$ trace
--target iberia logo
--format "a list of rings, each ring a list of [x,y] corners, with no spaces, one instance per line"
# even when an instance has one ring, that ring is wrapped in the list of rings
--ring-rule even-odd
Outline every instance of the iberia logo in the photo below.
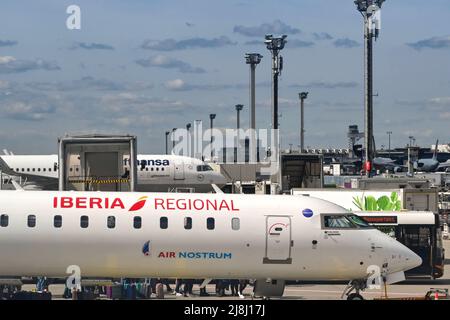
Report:
[[[139,198],[137,202],[133,204],[129,210],[127,211],[137,211],[143,208],[145,204],[148,197],[146,196],[142,196],[144,197]]]

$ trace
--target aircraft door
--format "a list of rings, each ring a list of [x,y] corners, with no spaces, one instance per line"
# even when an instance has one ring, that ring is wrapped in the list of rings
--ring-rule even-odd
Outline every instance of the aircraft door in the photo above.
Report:
[[[291,221],[290,217],[282,216],[266,216],[266,245],[265,256],[262,263],[269,264],[292,264],[291,251],[292,242],[291,235]]]
[[[176,160],[174,163],[174,179],[177,180],[184,180],[185,178],[184,166],[184,162],[181,160]]]

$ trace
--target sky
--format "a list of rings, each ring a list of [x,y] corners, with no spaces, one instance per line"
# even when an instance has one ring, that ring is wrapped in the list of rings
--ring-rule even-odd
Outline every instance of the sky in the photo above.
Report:
[[[300,117],[298,92],[309,91],[305,106],[305,145],[314,148],[345,148],[348,144],[346,135],[349,125],[356,124],[363,130],[364,123],[363,66],[363,36],[362,19],[352,0],[183,0],[94,0],[2,0],[0,7],[0,147],[18,154],[36,154],[57,153],[57,138],[66,134],[104,133],[137,135],[139,153],[163,153],[165,149],[165,131],[202,119],[205,127],[209,125],[209,113],[216,113],[215,127],[234,128],[236,121],[235,104],[244,104],[240,125],[245,128],[249,126],[249,69],[243,56],[248,52],[256,52],[264,56],[256,71],[257,128],[271,128],[271,56],[263,43],[265,34],[287,35],[288,43],[282,52],[284,67],[280,80],[280,126],[283,147],[298,146]],[[405,146],[409,141],[408,136],[414,136],[418,145],[429,147],[438,139],[443,143],[450,143],[450,5],[448,0],[387,0],[382,6],[382,31],[374,47],[374,130],[377,147],[387,147],[387,131],[392,131],[391,146]],[[70,15],[65,11],[69,5],[78,5],[81,11],[80,29],[67,29],[66,22]]]

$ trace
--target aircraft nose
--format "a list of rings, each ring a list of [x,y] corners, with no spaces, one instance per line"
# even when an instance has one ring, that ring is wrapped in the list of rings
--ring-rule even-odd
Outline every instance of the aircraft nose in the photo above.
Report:
[[[406,271],[422,265],[422,258],[410,249],[399,242],[395,241],[390,251],[392,259],[390,260],[393,264],[398,266],[397,268],[402,271]]]
[[[405,270],[409,270],[419,266],[422,264],[422,258],[418,255],[409,249],[406,249],[410,252],[405,253]]]

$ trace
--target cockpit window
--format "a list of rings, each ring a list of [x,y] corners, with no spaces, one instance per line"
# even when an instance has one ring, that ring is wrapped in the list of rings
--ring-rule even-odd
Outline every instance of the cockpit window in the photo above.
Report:
[[[200,172],[209,171],[213,171],[213,169],[208,165],[198,165],[197,167],[197,171]]]
[[[374,228],[365,221],[365,220],[353,214],[339,215],[341,214],[331,214],[329,215],[323,215],[323,222],[324,228],[337,229],[347,229],[368,228]]]
[[[365,221],[365,220],[358,216],[354,215],[347,215],[347,219],[348,218],[355,224],[360,228],[373,228],[373,226],[372,226]]]
[[[341,229],[345,229],[356,228],[356,226],[344,215],[327,215],[325,216],[324,217],[324,227],[326,228]]]

